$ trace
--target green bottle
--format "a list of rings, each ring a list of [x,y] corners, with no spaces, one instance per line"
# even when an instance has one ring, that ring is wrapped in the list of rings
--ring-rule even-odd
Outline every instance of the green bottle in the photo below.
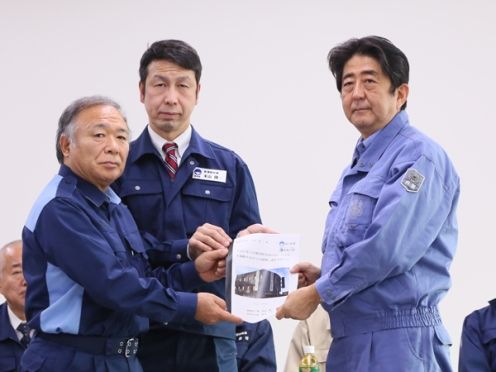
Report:
[[[303,357],[300,361],[299,368],[299,372],[319,372],[320,370],[317,358],[315,354],[315,349],[313,345],[305,345],[303,348],[304,352],[304,356]]]

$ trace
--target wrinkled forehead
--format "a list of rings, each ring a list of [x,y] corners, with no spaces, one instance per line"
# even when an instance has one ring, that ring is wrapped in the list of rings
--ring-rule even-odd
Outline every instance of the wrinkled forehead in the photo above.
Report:
[[[81,110],[73,120],[77,127],[88,127],[106,129],[115,129],[113,130],[129,133],[129,128],[126,119],[120,111],[111,105],[95,105]]]

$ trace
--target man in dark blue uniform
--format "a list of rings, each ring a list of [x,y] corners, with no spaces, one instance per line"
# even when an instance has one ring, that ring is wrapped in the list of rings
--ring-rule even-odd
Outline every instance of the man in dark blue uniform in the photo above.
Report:
[[[162,242],[159,248],[148,251],[153,266],[193,260],[200,252],[228,247],[231,241],[241,229],[260,222],[260,218],[254,184],[247,166],[234,152],[201,137],[190,124],[190,117],[198,99],[202,66],[198,54],[191,46],[179,40],[165,40],[153,43],[143,54],[140,64],[140,96],[148,115],[149,123],[137,140],[132,143],[129,157],[124,174],[114,188],[130,210],[139,228],[155,246],[155,240]],[[235,325],[226,323],[207,326],[193,320],[190,324],[173,322],[166,324],[155,324],[148,334],[143,336],[139,356],[145,371],[236,371]],[[222,280],[200,288],[224,298],[225,284]]]
[[[0,371],[4,372],[15,371],[19,370],[21,357],[30,339],[30,332],[27,326],[24,311],[24,306],[26,286],[22,270],[22,242],[18,240],[7,244],[0,249],[0,293],[5,297],[6,302],[0,305]]]
[[[459,359],[459,372],[491,372],[496,371],[496,299],[493,299],[488,306],[475,311],[466,317],[463,326]]]
[[[142,239],[129,211],[109,185],[122,175],[129,149],[127,122],[118,104],[104,97],[88,97],[76,101],[65,110],[60,119],[57,135],[57,156],[61,165],[59,172],[45,188],[36,202],[23,229],[24,255],[24,272],[28,286],[26,297],[26,314],[30,325],[38,331],[21,361],[22,371],[143,371],[136,355],[139,345],[137,336],[148,328],[149,319],[160,322],[174,321],[179,323],[192,319],[209,324],[221,321],[241,322],[241,320],[225,311],[225,302],[211,293],[183,293],[224,275],[226,248],[200,254],[195,262],[173,265],[167,270],[161,268],[151,269]]]

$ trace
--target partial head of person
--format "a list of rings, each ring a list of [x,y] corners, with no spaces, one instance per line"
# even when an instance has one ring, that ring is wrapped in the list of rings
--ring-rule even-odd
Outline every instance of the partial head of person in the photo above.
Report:
[[[398,112],[406,108],[409,89],[408,83],[409,79],[409,65],[408,60],[404,53],[387,39],[379,36],[370,36],[351,39],[331,49],[328,55],[329,67],[336,80],[337,88],[341,95],[343,109],[347,118],[360,132],[364,139],[386,126]]]
[[[59,163],[64,164],[80,177],[91,183],[103,191],[121,175],[124,169],[129,150],[129,130],[126,117],[119,104],[109,98],[101,96],[90,96],[76,100],[67,107],[62,114],[59,121],[56,139],[56,152]]]
[[[26,282],[23,275],[22,262],[22,240],[17,240],[4,245],[0,250],[0,293],[4,296],[9,307],[19,319],[25,320],[24,310],[26,287]]]
[[[154,42],[145,52],[141,58],[139,70],[140,79],[139,86],[141,102],[145,105],[149,120],[149,125],[154,131],[167,140],[172,141],[187,129],[190,124],[190,117],[197,102],[200,89],[200,80],[202,69],[201,61],[196,50],[186,43],[179,40],[164,40]]]

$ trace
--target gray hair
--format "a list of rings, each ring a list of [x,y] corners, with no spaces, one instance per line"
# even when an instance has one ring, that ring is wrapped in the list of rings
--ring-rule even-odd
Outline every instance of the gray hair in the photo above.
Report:
[[[3,245],[5,246],[0,247],[0,279],[2,279],[5,262],[5,256],[7,248],[12,246],[21,245],[22,248],[22,240],[15,240]]]
[[[127,125],[127,119],[120,105],[110,98],[103,96],[95,95],[93,96],[89,96],[78,99],[73,102],[67,107],[59,118],[58,127],[56,135],[56,155],[60,164],[62,164],[64,159],[62,151],[60,147],[60,139],[62,135],[67,136],[72,142],[74,138],[75,122],[74,120],[80,112],[95,106],[112,106],[120,113]]]

